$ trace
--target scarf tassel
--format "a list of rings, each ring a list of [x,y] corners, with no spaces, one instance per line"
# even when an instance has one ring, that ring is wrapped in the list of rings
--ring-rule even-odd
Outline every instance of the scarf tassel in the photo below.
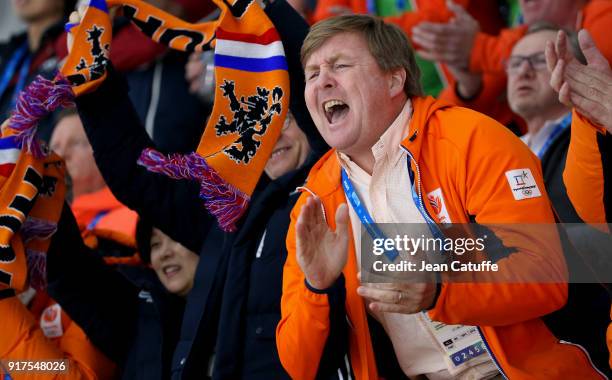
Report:
[[[27,264],[29,276],[29,283],[31,287],[38,291],[46,290],[47,286],[46,267],[46,254],[47,253],[30,249],[26,249],[26,254]]]
[[[44,154],[43,150],[36,137],[37,126],[39,121],[44,118],[57,109],[61,107],[65,108],[74,106],[74,95],[70,83],[60,74],[58,74],[52,81],[39,76],[21,92],[17,101],[15,109],[9,120],[8,127],[15,131],[15,138],[20,147],[25,149],[28,153],[32,154],[37,158],[42,158]]]
[[[178,154],[171,154],[166,156],[151,148],[145,148],[141,154],[137,164],[145,167],[149,171],[163,174],[174,179],[186,179],[195,180],[200,183],[200,197],[204,202],[206,208],[218,221],[219,225],[223,231],[232,232],[236,230],[236,222],[246,210],[250,199],[249,196],[227,182],[212,168],[208,165],[203,157],[194,152],[186,155]]]

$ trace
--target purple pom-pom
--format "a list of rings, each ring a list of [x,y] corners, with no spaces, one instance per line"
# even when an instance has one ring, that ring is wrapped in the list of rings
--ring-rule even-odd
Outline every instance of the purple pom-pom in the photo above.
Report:
[[[236,230],[236,223],[247,209],[250,197],[224,180],[216,171],[207,164],[204,158],[196,153],[191,153],[186,155],[174,154],[166,156],[153,149],[148,148],[143,150],[137,164],[146,167],[149,171],[163,174],[173,179],[188,179],[197,180],[200,184],[200,198],[204,201],[204,205],[209,212],[217,218],[220,228],[225,231],[232,232]]]
[[[38,122],[45,117],[60,107],[69,107],[74,106],[74,99],[75,97],[70,84],[61,74],[58,74],[53,81],[48,80],[38,75],[33,82],[29,84],[25,90],[21,92],[16,103],[16,107],[11,116],[9,122],[8,127],[16,131],[16,139],[20,147],[33,154],[37,159],[45,156],[36,138],[36,133]]]

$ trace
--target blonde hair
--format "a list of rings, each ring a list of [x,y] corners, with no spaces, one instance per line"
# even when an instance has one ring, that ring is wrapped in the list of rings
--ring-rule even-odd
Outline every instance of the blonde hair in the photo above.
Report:
[[[365,39],[369,52],[377,62],[381,70],[387,72],[401,68],[406,71],[406,79],[404,85],[404,91],[408,97],[419,96],[423,94],[420,82],[420,71],[417,65],[414,52],[404,32],[394,25],[388,24],[381,19],[366,15],[347,15],[326,19],[312,26],[302,45],[301,52],[301,60],[303,67],[312,53],[318,49],[329,39],[341,33],[358,33]]]

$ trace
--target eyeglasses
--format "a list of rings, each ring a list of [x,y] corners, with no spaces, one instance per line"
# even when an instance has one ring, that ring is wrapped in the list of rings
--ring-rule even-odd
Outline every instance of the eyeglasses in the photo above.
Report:
[[[505,69],[508,74],[514,74],[519,72],[523,62],[526,61],[528,64],[530,69],[534,71],[538,71],[546,69],[547,66],[544,52],[540,52],[528,56],[514,55],[509,57],[505,62]]]

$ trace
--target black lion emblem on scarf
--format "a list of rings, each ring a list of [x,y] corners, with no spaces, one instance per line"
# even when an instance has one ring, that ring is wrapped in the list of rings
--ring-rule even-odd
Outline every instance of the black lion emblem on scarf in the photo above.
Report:
[[[224,115],[220,116],[219,120],[215,126],[216,136],[223,136],[232,133],[237,133],[240,137],[232,143],[230,147],[224,149],[224,153],[231,159],[238,163],[248,164],[250,160],[254,157],[261,144],[261,140],[256,140],[254,136],[262,136],[266,133],[274,115],[280,115],[282,109],[281,102],[283,95],[282,89],[278,86],[273,88],[271,98],[273,104],[269,105],[270,99],[270,90],[262,87],[257,87],[257,94],[246,97],[241,97],[239,101],[235,94],[235,86],[233,81],[224,80],[224,83],[220,87],[223,92],[223,96],[229,100],[230,109],[233,114],[233,119],[229,124],[227,119]]]

